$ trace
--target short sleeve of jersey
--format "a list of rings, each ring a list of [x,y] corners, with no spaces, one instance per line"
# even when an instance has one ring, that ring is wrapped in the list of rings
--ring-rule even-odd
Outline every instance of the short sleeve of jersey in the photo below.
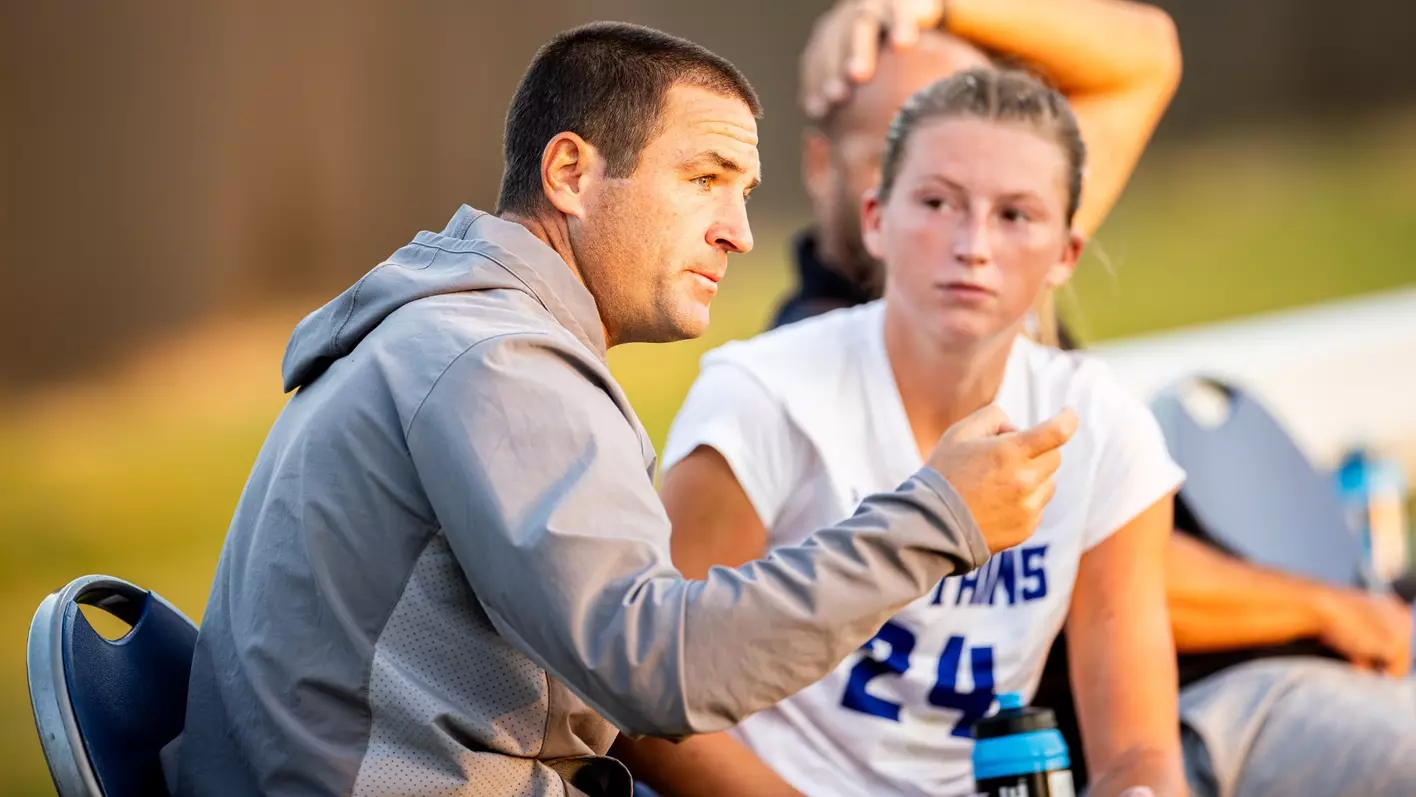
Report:
[[[674,420],[665,443],[662,468],[666,472],[700,446],[712,447],[726,460],[764,525],[771,528],[794,488],[800,484],[812,453],[809,441],[790,420],[780,400],[773,396],[747,369],[735,362],[709,359],[704,366]]]
[[[1098,364],[1089,386],[1090,395],[1077,404],[1091,409],[1082,423],[1093,424],[1097,441],[1090,506],[1084,531],[1084,551],[1102,542],[1157,501],[1177,489],[1185,480],[1185,473],[1171,457],[1159,425],[1149,408],[1120,384],[1105,367]]]

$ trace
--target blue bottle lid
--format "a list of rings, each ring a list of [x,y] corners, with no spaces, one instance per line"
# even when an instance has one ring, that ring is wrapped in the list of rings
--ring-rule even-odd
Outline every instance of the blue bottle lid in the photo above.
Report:
[[[1348,454],[1339,465],[1337,471],[1337,479],[1340,491],[1347,494],[1362,494],[1386,490],[1393,490],[1403,495],[1408,492],[1407,476],[1400,462],[1389,458],[1379,457],[1364,449],[1356,449]]]
[[[1025,706],[1021,694],[1005,693],[998,696],[1000,710],[995,714],[977,721],[971,726],[975,742],[972,758],[975,781],[1068,769],[1071,763],[1065,740],[1057,729],[1054,713],[1046,708]]]
[[[973,737],[977,740],[1030,732],[1056,729],[1057,725],[1053,712],[1044,708],[1026,706],[1021,695],[1015,691],[998,695],[999,710],[996,714],[977,720],[972,727]]]

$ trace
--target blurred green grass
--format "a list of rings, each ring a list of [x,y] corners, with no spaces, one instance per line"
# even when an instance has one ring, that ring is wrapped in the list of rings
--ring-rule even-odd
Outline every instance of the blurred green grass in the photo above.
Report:
[[[1292,130],[1281,136],[1255,136],[1206,142],[1146,162],[1086,256],[1061,307],[1087,341],[1122,336],[1299,305],[1406,284],[1416,278],[1416,118],[1403,118],[1357,131]]]
[[[289,314],[194,337],[193,352],[153,371],[103,378],[63,398],[0,412],[0,680],[0,769],[6,773],[5,795],[53,794],[32,723],[25,683],[24,642],[32,612],[45,594],[83,573],[110,572],[156,590],[199,619],[226,525],[266,430],[283,402],[276,375],[284,335],[296,319]],[[1292,133],[1279,141],[1268,135],[1195,146],[1151,158],[1096,242],[1104,257],[1088,256],[1063,309],[1088,340],[1134,334],[1416,283],[1416,127],[1405,123],[1359,134]],[[702,340],[662,346],[625,346],[611,353],[611,363],[658,446],[696,371],[700,354],[726,340],[750,336],[761,328],[791,277],[786,266],[786,227],[759,231],[760,251],[736,262],[713,309],[712,331]],[[233,341],[245,347],[242,356],[227,356]]]

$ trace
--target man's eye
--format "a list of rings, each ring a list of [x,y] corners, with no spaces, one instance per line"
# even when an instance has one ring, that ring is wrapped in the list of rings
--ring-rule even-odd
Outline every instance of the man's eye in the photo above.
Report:
[[[693,178],[693,182],[703,188],[709,188],[713,185],[714,177],[711,175],[705,175]]]

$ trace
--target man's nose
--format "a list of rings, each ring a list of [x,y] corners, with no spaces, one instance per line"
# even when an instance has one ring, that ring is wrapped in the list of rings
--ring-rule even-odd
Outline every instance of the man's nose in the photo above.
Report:
[[[712,245],[721,248],[730,253],[746,253],[751,251],[754,245],[754,240],[746,210],[746,201],[735,201],[722,217],[709,231],[708,242]]]

